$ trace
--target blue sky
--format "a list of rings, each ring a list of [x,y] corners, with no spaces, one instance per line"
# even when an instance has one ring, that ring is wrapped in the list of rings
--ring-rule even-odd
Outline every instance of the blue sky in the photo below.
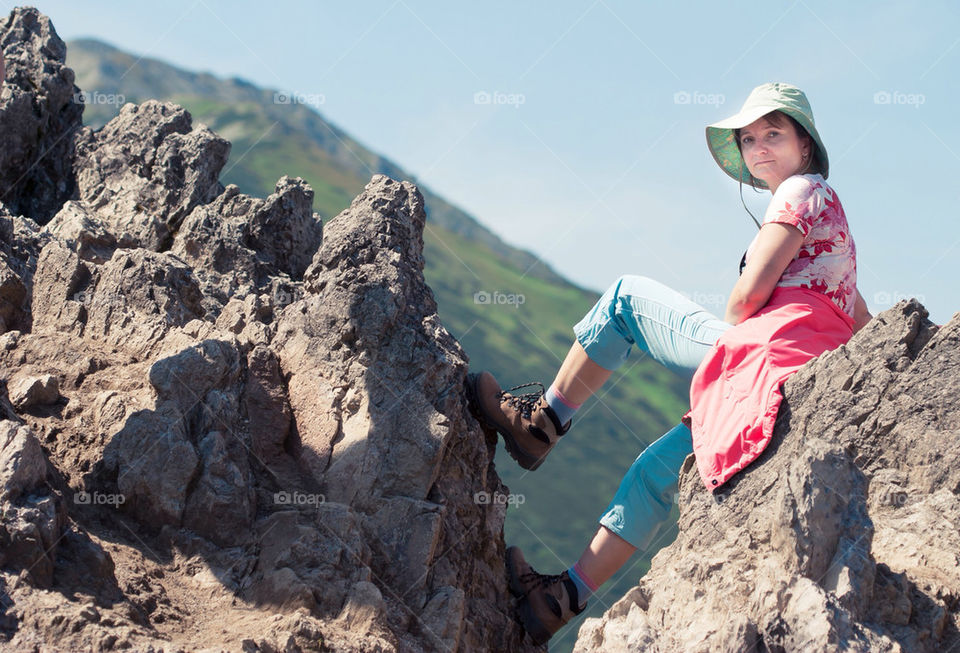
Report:
[[[190,0],[144,3],[63,0],[38,3],[65,39],[92,35],[127,50],[182,66],[322,99],[320,113],[371,148],[385,154],[513,244],[529,249],[573,281],[598,291],[622,273],[645,274],[682,291],[721,315],[737,273],[737,262],[756,229],[740,204],[736,184],[722,173],[706,150],[703,126],[736,112],[752,87],[767,81],[788,81],[806,90],[831,160],[830,180],[844,206],[859,252],[859,287],[873,310],[882,310],[901,297],[920,297],[937,323],[945,323],[960,307],[960,182],[960,129],[957,118],[960,59],[960,5],[948,3],[813,2],[650,3],[607,0],[564,2],[255,2]],[[770,196],[744,190],[753,213],[762,212]]]

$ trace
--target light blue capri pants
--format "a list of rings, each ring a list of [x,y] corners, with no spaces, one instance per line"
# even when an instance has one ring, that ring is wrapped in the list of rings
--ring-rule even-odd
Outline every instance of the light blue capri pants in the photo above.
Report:
[[[574,328],[576,337],[590,359],[606,369],[615,370],[627,360],[632,346],[636,346],[669,369],[692,374],[721,334],[731,326],[681,294],[655,281],[640,276],[623,276],[610,286],[587,315]],[[680,466],[692,450],[692,436],[688,427],[679,423],[640,454],[625,475],[613,499],[599,521],[604,526],[639,549],[646,549],[654,542],[658,532],[668,516],[677,488]]]

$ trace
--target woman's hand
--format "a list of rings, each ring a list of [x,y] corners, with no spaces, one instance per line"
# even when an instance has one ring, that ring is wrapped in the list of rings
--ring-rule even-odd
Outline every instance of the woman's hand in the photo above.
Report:
[[[766,223],[762,227],[755,243],[748,262],[731,293],[726,310],[725,320],[735,326],[765,306],[788,264],[795,258],[803,242],[803,236],[799,229],[793,226],[781,223]]]
[[[853,332],[856,333],[872,319],[872,316],[858,288],[854,311],[854,321]]]

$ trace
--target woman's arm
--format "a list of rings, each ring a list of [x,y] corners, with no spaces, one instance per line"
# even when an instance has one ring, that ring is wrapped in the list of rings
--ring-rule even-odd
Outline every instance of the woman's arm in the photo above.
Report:
[[[803,242],[804,238],[800,230],[793,226],[782,223],[766,223],[761,229],[748,263],[731,293],[726,310],[725,320],[732,324],[738,324],[758,311],[766,304],[788,264],[797,254]]]
[[[854,321],[853,332],[856,333],[873,318],[858,288],[854,311]]]

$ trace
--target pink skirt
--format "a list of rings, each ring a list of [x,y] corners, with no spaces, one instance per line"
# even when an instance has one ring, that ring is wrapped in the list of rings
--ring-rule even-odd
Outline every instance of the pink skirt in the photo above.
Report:
[[[777,287],[765,307],[749,318],[723,333],[699,367],[691,384],[691,410],[684,417],[692,432],[694,453],[701,477],[708,490],[716,489],[756,459],[769,444],[782,398],[782,385],[787,378],[810,360],[847,342],[852,335],[853,320],[822,293],[795,287]]]

